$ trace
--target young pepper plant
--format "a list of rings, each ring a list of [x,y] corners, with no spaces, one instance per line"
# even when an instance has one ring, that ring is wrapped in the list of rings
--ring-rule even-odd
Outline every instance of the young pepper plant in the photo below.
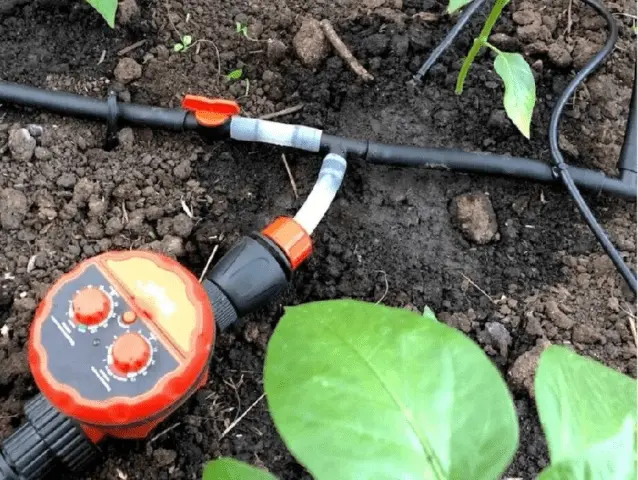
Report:
[[[118,0],[86,0],[104,19],[111,28],[114,28],[115,24],[115,19],[118,6]]]
[[[503,101],[506,113],[522,134],[529,139],[532,116],[536,100],[536,87],[534,77],[530,67],[523,57],[518,53],[503,52],[489,43],[488,39],[496,22],[499,18],[504,8],[511,0],[497,0],[494,5],[478,37],[474,39],[473,44],[462,66],[457,79],[456,94],[462,94],[465,81],[472,64],[483,47],[489,48],[496,53],[494,65],[495,71],[502,78],[505,88]],[[473,0],[449,0],[448,12],[453,13]]]

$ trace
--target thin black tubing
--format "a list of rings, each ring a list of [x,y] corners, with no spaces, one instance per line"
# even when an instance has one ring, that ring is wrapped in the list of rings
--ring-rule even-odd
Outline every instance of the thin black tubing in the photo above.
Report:
[[[28,107],[45,109],[59,114],[95,120],[107,121],[108,117],[108,105],[106,101],[69,93],[49,91],[34,87],[7,82],[0,81],[0,103],[12,103]],[[176,131],[195,130],[198,126],[194,116],[186,110],[165,108],[134,104],[117,103],[118,123],[134,126],[163,129]]]
[[[474,0],[461,15],[456,23],[440,43],[431,53],[417,73],[413,77],[415,81],[422,82],[423,78],[434,64],[438,61],[439,57],[447,50],[475,13],[482,7],[486,0]]]
[[[634,81],[629,112],[629,116],[627,122],[623,147],[620,155],[619,168],[621,175],[621,179],[625,182],[629,184],[635,185],[637,181],[638,167],[638,136],[637,129],[638,125],[637,118],[637,102],[636,93],[638,78],[635,65],[634,72]]]
[[[609,31],[608,38],[604,46],[573,79],[559,98],[553,111],[549,127],[549,135],[551,154],[558,173],[576,203],[578,208],[588,225],[635,295],[637,290],[636,275],[625,262],[620,253],[611,242],[606,233],[594,216],[574,182],[569,169],[559,148],[558,135],[559,124],[564,108],[575,91],[585,80],[588,76],[596,70],[613,50],[618,36],[618,27],[609,10],[597,0],[583,0],[590,6],[600,13],[608,23]]]

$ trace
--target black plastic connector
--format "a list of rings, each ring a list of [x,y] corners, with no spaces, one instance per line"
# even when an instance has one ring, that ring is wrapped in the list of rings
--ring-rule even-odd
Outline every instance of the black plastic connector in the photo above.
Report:
[[[79,472],[86,468],[96,456],[97,450],[76,422],[71,420],[53,407],[43,395],[39,394],[25,404],[26,422],[8,438],[4,442],[0,456],[0,480],[38,480],[43,478],[57,467],[62,465],[72,472]]]
[[[208,275],[208,281],[214,284],[228,300],[231,304],[237,316],[242,316],[260,308],[270,301],[287,287],[292,271],[291,265],[285,255],[275,244],[258,233],[250,237],[244,237],[217,263]],[[213,295],[218,295],[216,291],[207,287],[211,300],[215,302]],[[213,303],[216,316],[218,308],[222,308],[223,302],[219,302],[219,307]]]

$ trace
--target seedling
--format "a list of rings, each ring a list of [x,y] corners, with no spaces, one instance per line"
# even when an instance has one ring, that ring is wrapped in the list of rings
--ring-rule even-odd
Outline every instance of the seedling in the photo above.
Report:
[[[236,22],[236,32],[239,33],[245,37],[248,38],[248,25],[240,22]]]
[[[530,139],[530,129],[532,116],[536,100],[536,89],[535,80],[531,69],[521,54],[515,53],[503,52],[488,42],[489,37],[495,24],[503,10],[510,0],[497,0],[488,17],[478,37],[474,39],[474,42],[463,64],[458,76],[455,90],[458,95],[462,94],[465,80],[471,66],[483,46],[489,48],[496,53],[494,67],[496,72],[504,82],[505,90],[503,101],[506,113],[518,129],[526,138]],[[473,0],[450,0],[447,12],[452,13],[471,2]]]
[[[438,321],[428,307],[423,316],[405,310],[351,300],[338,300],[312,303],[286,309],[268,345],[264,370],[264,386],[271,416],[288,449],[316,480],[384,479],[454,479],[495,480],[502,477],[517,450],[519,435],[515,407],[501,374],[479,346],[461,332]],[[536,406],[549,448],[551,463],[541,474],[538,480],[636,479],[636,381],[563,347],[551,346],[541,355],[535,381]],[[207,464],[203,480],[274,480],[270,473],[224,457]]]
[[[229,81],[236,81],[241,79],[243,74],[243,70],[240,68],[233,70],[226,75],[226,79]]]
[[[181,37],[181,42],[176,43],[173,47],[174,52],[184,52],[188,50],[192,45],[192,36],[188,35],[185,35]]]

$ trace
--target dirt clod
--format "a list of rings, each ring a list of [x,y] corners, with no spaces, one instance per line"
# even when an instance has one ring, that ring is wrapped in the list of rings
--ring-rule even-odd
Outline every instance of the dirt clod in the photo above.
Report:
[[[160,466],[165,467],[173,464],[177,458],[177,454],[174,450],[170,450],[162,448],[153,451],[153,458]]]
[[[293,40],[293,45],[296,53],[303,65],[309,68],[314,69],[318,68],[328,55],[330,47],[319,21],[311,18],[305,18],[299,30]]]
[[[193,221],[186,214],[182,213],[177,215],[173,220],[173,232],[177,237],[186,238],[191,234],[193,227]]]
[[[571,329],[575,323],[573,319],[563,312],[560,309],[557,302],[553,300],[551,300],[545,303],[545,313],[552,322],[558,327],[564,329]]]
[[[134,22],[139,18],[140,14],[140,9],[135,0],[123,0],[119,2],[117,17],[118,23],[125,26],[129,25]]]
[[[11,188],[5,188],[0,193],[0,223],[5,230],[14,230],[19,228],[28,211],[28,201],[26,196],[21,191]]]
[[[496,235],[498,230],[498,226],[495,213],[490,198],[485,194],[481,192],[475,192],[457,196],[452,200],[451,207],[451,213],[454,222],[468,240],[481,245],[486,244],[493,240]]]
[[[132,82],[142,77],[142,69],[141,65],[131,58],[125,57],[120,60],[117,65],[114,71],[114,75],[116,80],[122,84],[127,84]]]
[[[120,148],[126,149],[130,150],[134,145],[135,139],[134,133],[132,129],[127,127],[122,129],[118,132],[118,141]]]
[[[534,378],[540,356],[545,349],[552,344],[546,340],[540,340],[538,344],[532,349],[524,353],[517,358],[508,372],[508,377],[514,390],[524,390],[528,392],[530,398],[534,399]]]
[[[59,187],[66,189],[72,189],[76,185],[77,179],[76,175],[71,172],[63,172],[57,180],[56,183]]]
[[[458,312],[450,314],[451,313],[443,312],[438,315],[439,320],[445,323],[449,326],[455,328],[464,332],[469,333],[472,329],[472,325],[471,321],[466,314]]]
[[[571,55],[564,44],[558,43],[552,43],[549,47],[548,52],[548,56],[551,62],[555,65],[560,68],[569,68],[573,61]]]
[[[269,61],[275,64],[280,63],[286,56],[288,50],[285,44],[280,40],[274,39],[270,39],[267,44],[267,57]]]
[[[512,343],[512,339],[510,334],[503,324],[498,322],[487,322],[485,325],[485,329],[488,339],[493,347],[498,349],[499,354],[503,357],[507,357],[509,347]]]
[[[18,162],[26,162],[32,159],[36,146],[36,140],[31,135],[28,130],[24,128],[20,128],[11,132],[9,136],[8,146],[14,160]]]

